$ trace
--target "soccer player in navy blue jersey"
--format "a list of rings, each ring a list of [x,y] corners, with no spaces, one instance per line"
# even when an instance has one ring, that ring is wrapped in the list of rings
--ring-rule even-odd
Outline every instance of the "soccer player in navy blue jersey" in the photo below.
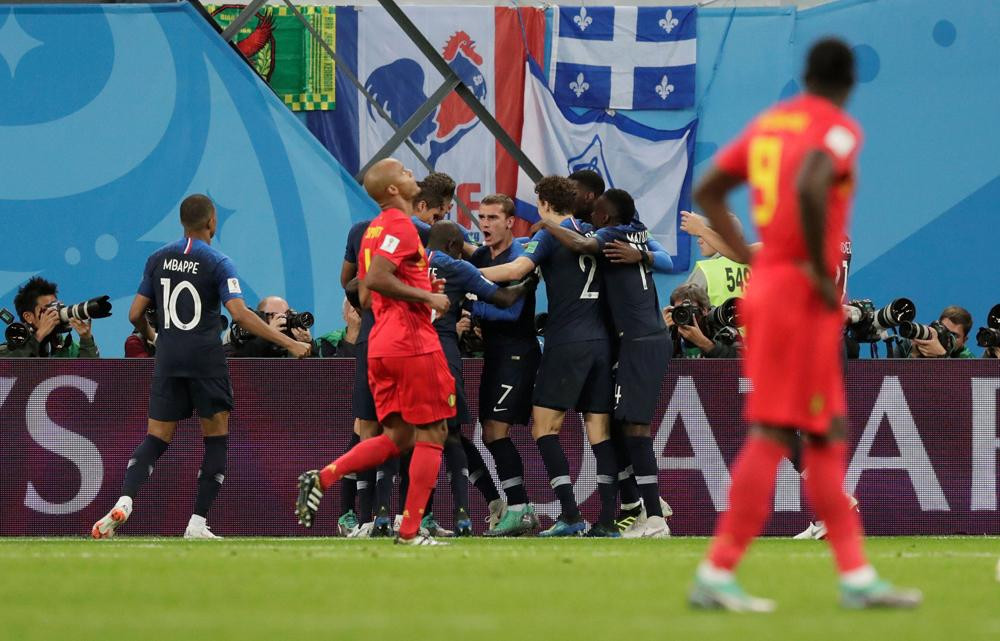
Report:
[[[171,442],[178,422],[198,412],[206,449],[198,479],[194,512],[184,533],[185,538],[217,538],[206,524],[206,515],[223,482],[226,465],[229,414],[233,407],[233,395],[221,339],[221,305],[225,305],[233,320],[253,334],[273,342],[299,358],[309,355],[311,345],[296,341],[273,328],[246,307],[235,267],[230,259],[210,245],[218,226],[215,206],[208,197],[196,194],[186,198],[179,209],[185,237],[156,250],[147,261],[140,286],[129,311],[129,318],[140,334],[156,344],[155,368],[150,391],[147,435],[131,456],[122,486],[122,495],[110,512],[92,526],[93,538],[110,538],[132,512],[134,498]],[[146,321],[146,309],[152,306],[158,311],[155,330]]]
[[[636,521],[624,534],[631,538],[668,536],[669,530],[663,517],[658,492],[657,465],[651,437],[651,424],[660,386],[671,355],[671,345],[661,313],[656,290],[649,267],[643,262],[636,264],[614,263],[605,258],[603,251],[608,244],[616,241],[626,243],[643,253],[648,252],[649,232],[637,217],[633,200],[625,190],[610,189],[595,201],[592,221],[598,229],[593,235],[584,236],[558,225],[551,219],[544,220],[543,229],[566,248],[581,256],[596,256],[600,263],[606,301],[620,342],[615,386],[614,417],[623,424],[633,467],[648,517]],[[597,527],[609,529],[613,527],[603,516]]]
[[[534,235],[525,248],[524,254],[508,264],[481,270],[486,277],[495,281],[516,280],[541,267],[549,303],[544,346],[533,397],[533,435],[547,469],[551,486],[560,502],[561,513],[552,527],[542,532],[540,536],[572,536],[582,534],[586,528],[575,499],[567,461],[558,437],[567,410],[574,409],[583,413],[588,437],[595,454],[603,514],[608,510],[604,505],[610,498],[610,510],[613,516],[616,500],[617,462],[609,439],[612,389],[612,353],[610,335],[601,301],[602,285],[596,257],[576,254],[561,245],[547,228]],[[572,234],[584,234],[591,230],[589,225],[575,219],[571,213],[576,189],[567,178],[551,176],[542,179],[536,186],[539,212],[544,219]]]
[[[441,279],[445,281],[444,293],[449,297],[451,305],[448,311],[433,321],[452,374],[456,382],[456,416],[448,420],[449,433],[444,452],[454,497],[456,535],[471,535],[472,531],[468,513],[468,485],[469,465],[461,437],[461,426],[471,421],[465,396],[461,357],[456,326],[469,295],[500,308],[509,308],[535,287],[533,282],[501,287],[484,278],[472,264],[461,259],[464,241],[462,229],[452,221],[442,220],[432,226],[428,246],[428,261],[432,280]]]
[[[482,439],[494,459],[498,478],[508,501],[503,501],[476,447],[470,442],[465,442],[470,464],[470,479],[481,492],[489,507],[489,536],[516,536],[537,529],[538,521],[524,486],[522,458],[509,435],[512,425],[527,425],[531,417],[533,389],[541,353],[535,327],[535,294],[533,289],[510,307],[502,309],[481,300],[473,303],[473,316],[479,321],[484,344],[483,371],[479,387],[479,419],[482,426]],[[469,259],[479,269],[505,264],[524,254],[524,246],[513,237],[515,205],[507,195],[491,194],[480,200],[479,223],[484,243]]]

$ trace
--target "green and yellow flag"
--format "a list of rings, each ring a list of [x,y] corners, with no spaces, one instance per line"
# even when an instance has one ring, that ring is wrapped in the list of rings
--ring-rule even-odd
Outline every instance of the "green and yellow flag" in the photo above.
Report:
[[[335,104],[335,63],[287,6],[264,6],[241,29],[233,42],[251,62],[257,71],[293,111],[334,109]],[[335,48],[335,8],[331,6],[303,6],[296,7],[330,46]],[[206,5],[206,9],[223,29],[231,23],[246,6],[236,4]]]

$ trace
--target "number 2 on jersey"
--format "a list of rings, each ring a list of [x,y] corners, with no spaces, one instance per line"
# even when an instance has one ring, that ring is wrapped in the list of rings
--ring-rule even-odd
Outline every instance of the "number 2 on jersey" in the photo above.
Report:
[[[164,329],[169,329],[173,325],[182,330],[187,331],[195,328],[200,322],[202,305],[199,294],[193,284],[188,281],[182,281],[171,289],[171,279],[161,277],[160,281],[163,288],[163,315]],[[193,315],[190,321],[184,322],[178,316],[177,306],[179,295],[185,290],[189,291],[193,301]]]
[[[762,227],[770,223],[774,215],[778,199],[782,142],[780,138],[773,136],[754,136],[751,141],[749,147],[748,170],[748,181],[755,191],[752,203],[752,214],[755,224]]]
[[[590,287],[595,277],[597,262],[596,257],[586,254],[581,254],[579,257],[580,270],[587,273],[587,279],[579,298],[591,300],[599,298],[599,291],[590,291]]]

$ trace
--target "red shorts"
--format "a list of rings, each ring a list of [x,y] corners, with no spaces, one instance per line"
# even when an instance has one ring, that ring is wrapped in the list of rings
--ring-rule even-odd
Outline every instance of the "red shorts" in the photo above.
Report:
[[[844,417],[846,408],[843,374],[843,336],[844,318],[840,306],[833,311],[825,306],[800,268],[790,265],[755,270],[752,282],[742,303],[741,314],[746,326],[744,369],[753,386],[747,398],[745,413],[749,422],[803,430],[820,434],[826,433],[834,417]]]
[[[393,413],[399,413],[407,423],[414,425],[426,425],[450,418],[456,414],[455,381],[450,372],[442,350],[413,356],[383,357],[368,356],[368,380],[374,399],[377,417],[380,422]]]

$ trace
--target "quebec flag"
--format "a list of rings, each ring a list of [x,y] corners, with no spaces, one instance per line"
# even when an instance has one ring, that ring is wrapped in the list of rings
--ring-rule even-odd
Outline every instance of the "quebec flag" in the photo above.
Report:
[[[556,8],[549,72],[549,86],[559,105],[630,110],[684,109],[694,106],[695,84],[697,8],[693,7],[579,7]]]
[[[690,255],[690,242],[679,242],[679,210],[690,210],[693,157],[697,119],[679,130],[660,130],[642,125],[621,115],[595,109],[578,116],[572,109],[558,105],[543,81],[541,68],[529,59],[524,98],[524,118],[521,147],[543,175],[565,175],[581,169],[590,169],[600,173],[608,188],[624,189],[633,196],[639,216],[653,235],[673,257],[674,273],[687,271]],[[516,203],[518,216],[534,222],[538,219],[534,183],[524,171],[519,170]]]

